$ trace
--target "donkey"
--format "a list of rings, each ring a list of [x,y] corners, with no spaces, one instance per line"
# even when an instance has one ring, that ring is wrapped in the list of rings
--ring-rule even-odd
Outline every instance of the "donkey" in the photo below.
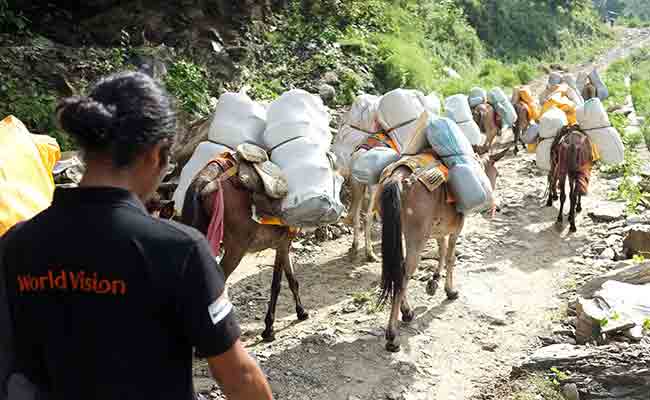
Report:
[[[296,304],[297,319],[304,322],[309,316],[302,304],[299,293],[299,284],[295,276],[290,253],[293,234],[289,227],[283,226],[259,224],[252,219],[253,194],[244,188],[233,178],[227,179],[223,169],[216,163],[212,162],[202,169],[187,190],[183,208],[182,222],[195,227],[203,233],[207,233],[216,201],[223,201],[223,245],[225,252],[220,264],[227,279],[240,263],[245,254],[261,251],[265,249],[276,249],[276,254],[268,309],[265,319],[265,328],[261,337],[266,341],[273,341],[275,338],[273,326],[277,301],[280,291],[283,272],[286,276]]]
[[[517,114],[517,120],[513,126],[514,144],[514,154],[517,155],[518,153],[518,147],[521,142],[523,150],[525,150],[525,145],[522,140],[522,136],[526,131],[530,123],[529,118],[528,109],[526,105],[521,101],[517,101],[513,105]]]
[[[453,300],[459,296],[454,286],[453,271],[456,259],[455,254],[456,243],[464,225],[464,215],[458,212],[453,204],[447,203],[449,186],[443,184],[431,192],[421,183],[412,179],[410,170],[405,167],[398,167],[379,188],[380,198],[380,211],[384,222],[382,230],[382,292],[379,300],[384,302],[391,298],[392,307],[386,333],[386,349],[391,352],[400,351],[399,334],[397,323],[400,310],[402,314],[402,321],[407,323],[413,321],[414,313],[407,299],[408,282],[415,272],[420,261],[422,250],[431,236],[438,240],[439,258],[438,266],[427,284],[427,294],[434,295],[437,289],[443,265],[446,269],[445,291],[448,299]],[[508,148],[498,154],[490,156],[481,155],[481,163],[494,189],[498,173],[495,164],[510,150]],[[402,236],[404,236],[406,247],[406,258],[403,251]]]
[[[563,210],[566,199],[565,187],[567,178],[569,183],[570,210],[569,212],[570,232],[575,233],[577,229],[575,223],[575,215],[582,211],[581,197],[587,194],[593,163],[592,145],[589,136],[576,125],[562,128],[554,140],[551,151],[551,170],[548,177],[549,188],[548,186],[549,195],[546,206],[551,207],[554,199],[558,199],[556,189],[560,189],[560,207],[557,222],[560,226],[563,222]]]
[[[496,137],[500,134],[501,130],[497,122],[497,114],[493,106],[488,103],[483,103],[474,107],[472,110],[473,117],[480,129],[486,136],[486,141],[483,145],[481,151],[489,152]]]

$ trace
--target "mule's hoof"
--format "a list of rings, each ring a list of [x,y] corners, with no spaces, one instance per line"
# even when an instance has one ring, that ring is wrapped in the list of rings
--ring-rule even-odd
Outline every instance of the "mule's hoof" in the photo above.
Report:
[[[434,279],[432,279],[427,283],[426,292],[427,294],[431,296],[434,296],[438,288],[438,281]]]
[[[393,342],[387,342],[385,346],[386,350],[389,352],[396,353],[400,351],[401,347],[399,343]]]
[[[368,253],[367,255],[366,253],[367,261],[370,262],[378,262],[380,261],[378,256],[373,253]]]
[[[571,233],[575,233],[577,232],[577,228],[575,226],[571,226],[569,232]]]
[[[409,310],[409,311],[405,313],[403,311],[402,316],[402,321],[405,323],[409,323],[413,321],[415,314],[413,310]]]
[[[576,211],[577,214],[580,214],[582,212],[582,208],[577,208]]]
[[[296,312],[297,314],[297,319],[300,321],[304,321],[308,319],[309,319],[309,313],[302,308],[297,308]]]
[[[265,330],[261,335],[264,342],[273,342],[275,339],[275,333],[271,330]]]
[[[459,294],[458,290],[454,289],[445,289],[447,297],[450,300],[454,300],[458,299],[459,295]]]

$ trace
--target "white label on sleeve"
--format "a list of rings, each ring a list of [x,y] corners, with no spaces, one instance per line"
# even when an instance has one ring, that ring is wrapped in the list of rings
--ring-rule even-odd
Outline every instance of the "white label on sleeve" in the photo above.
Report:
[[[223,294],[214,302],[208,306],[208,311],[211,319],[214,325],[218,324],[220,322],[232,311],[233,307],[232,303],[228,300],[227,291],[224,290]]]

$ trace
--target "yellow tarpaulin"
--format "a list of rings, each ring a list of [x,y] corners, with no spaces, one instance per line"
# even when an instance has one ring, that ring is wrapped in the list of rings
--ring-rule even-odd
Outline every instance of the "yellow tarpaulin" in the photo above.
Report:
[[[55,188],[52,172],[55,163],[59,160],[61,155],[59,147],[54,139],[43,135],[32,135],[19,119],[9,116],[0,122],[0,236],[17,223],[30,218],[50,206]]]
[[[519,88],[519,99],[528,106],[528,113],[529,121],[533,121],[538,120],[540,114],[540,108],[539,104],[533,97],[532,92],[529,86],[523,86]]]
[[[569,125],[573,125],[577,124],[576,105],[575,103],[558,91],[551,96],[544,104],[542,110],[542,115],[551,108],[556,107],[561,110],[566,114]]]

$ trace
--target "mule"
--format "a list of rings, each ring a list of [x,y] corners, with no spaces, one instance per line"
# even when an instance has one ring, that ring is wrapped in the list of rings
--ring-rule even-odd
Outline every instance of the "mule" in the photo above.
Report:
[[[514,154],[517,155],[518,153],[518,147],[521,143],[523,151],[527,149],[522,139],[522,135],[526,132],[526,130],[530,124],[528,110],[527,106],[522,101],[518,101],[513,104],[517,115],[517,120],[513,126],[514,144]]]
[[[413,321],[414,313],[408,300],[408,282],[415,272],[421,259],[421,254],[430,237],[436,238],[438,243],[439,257],[437,268],[427,283],[427,294],[434,295],[437,289],[442,268],[446,268],[445,289],[448,300],[455,300],[459,295],[455,287],[453,273],[456,260],[455,251],[456,242],[464,226],[465,216],[457,211],[454,205],[447,202],[449,186],[443,183],[431,192],[421,183],[410,178],[412,174],[410,168],[398,167],[378,189],[380,196],[379,208],[383,219],[382,238],[382,291],[380,297],[382,304],[390,299],[392,304],[386,334],[386,350],[396,352],[400,350],[398,323],[398,317],[401,310],[403,322],[407,323]],[[509,150],[509,148],[493,156],[481,155],[481,163],[494,189],[498,173],[495,165]],[[406,245],[406,255],[403,248],[402,236]]]
[[[370,205],[373,204],[373,200],[376,192],[376,185],[365,185],[349,177],[350,181],[351,191],[351,201],[348,216],[344,219],[344,223],[353,226],[353,240],[350,251],[351,255],[355,256],[359,253],[361,233],[363,228],[365,243],[365,254],[367,261],[374,262],[380,261],[378,257],[375,253],[372,242],[372,229],[376,214]],[[362,222],[361,215],[364,208],[366,208],[365,220],[362,227]]]
[[[259,224],[252,219],[253,194],[238,184],[235,178],[224,179],[224,170],[216,163],[210,163],[199,172],[187,191],[182,212],[182,222],[196,228],[203,233],[207,233],[216,201],[223,201],[223,242],[224,253],[220,263],[226,280],[238,266],[245,255],[267,249],[274,249],[276,253],[272,278],[270,298],[265,319],[265,328],[261,337],[266,341],[275,340],[274,325],[276,306],[281,287],[282,276],[285,274],[295,301],[297,319],[304,322],[309,316],[302,304],[299,292],[299,284],[296,278],[290,253],[293,236],[291,229],[285,226]]]
[[[566,182],[568,177],[570,206],[569,214],[570,232],[577,232],[575,221],[576,214],[582,212],[582,197],[587,194],[593,161],[592,145],[588,135],[578,127],[574,125],[562,129],[554,140],[551,151],[551,170],[548,177],[548,186],[549,196],[547,202],[548,207],[552,206],[554,201],[557,197],[557,189],[559,189],[560,208],[557,223],[561,225],[564,219],[563,212],[566,196]]]
[[[483,103],[476,106],[472,109],[473,118],[479,127],[482,133],[486,135],[486,141],[482,146],[481,151],[489,152],[496,137],[500,134],[501,130],[497,123],[497,114],[493,106],[488,103]]]

